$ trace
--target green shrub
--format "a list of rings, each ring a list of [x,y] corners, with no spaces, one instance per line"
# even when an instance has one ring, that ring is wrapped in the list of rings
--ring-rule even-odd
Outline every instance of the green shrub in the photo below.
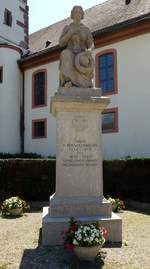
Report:
[[[42,158],[40,154],[34,153],[17,153],[13,154],[9,153],[4,153],[0,152],[0,159],[7,159],[22,158],[31,158],[33,159]]]
[[[28,159],[8,159],[4,160],[0,160],[0,197],[1,201],[9,197],[14,196],[18,196],[28,201],[37,201],[48,200],[50,195],[55,192],[55,160],[41,159],[30,160]]]
[[[150,202],[150,185],[149,181],[150,177],[150,159],[146,159],[142,158],[144,159],[134,159],[120,160],[104,161],[103,169],[104,175],[104,194],[107,195],[109,194],[110,196],[119,197],[123,199],[131,199],[142,202]]]
[[[13,196],[19,196],[23,199],[30,201],[45,201],[49,199],[49,196],[55,192],[55,175],[56,159],[44,159],[0,159],[0,200],[2,201],[7,198]],[[107,196],[108,194],[113,197],[117,197],[123,199],[130,199],[143,202],[150,202],[150,159],[127,159],[125,160],[116,160],[104,161],[103,164],[104,190],[104,195]]]

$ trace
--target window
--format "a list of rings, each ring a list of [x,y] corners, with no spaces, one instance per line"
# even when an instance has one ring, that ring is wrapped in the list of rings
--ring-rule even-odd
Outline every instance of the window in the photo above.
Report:
[[[112,109],[107,109],[102,112],[102,132],[105,133],[118,132],[118,108],[110,108]]]
[[[106,50],[96,55],[96,87],[97,87],[101,88],[103,96],[104,95],[117,94],[117,67],[116,50],[112,49],[114,50]]]
[[[33,120],[32,123],[32,136],[33,140],[35,138],[46,138],[47,134],[47,120],[45,119],[40,119],[36,120]]]
[[[47,93],[46,95],[47,75],[46,70],[41,70],[39,71],[35,71],[37,72],[33,74],[33,79],[32,96],[32,106],[33,108],[41,106],[46,106],[47,104]]]
[[[10,11],[7,9],[5,9],[4,16],[4,24],[6,24],[6,25],[11,27],[12,25],[12,15],[11,11]]]
[[[3,67],[0,67],[0,83],[4,82],[3,81]]]

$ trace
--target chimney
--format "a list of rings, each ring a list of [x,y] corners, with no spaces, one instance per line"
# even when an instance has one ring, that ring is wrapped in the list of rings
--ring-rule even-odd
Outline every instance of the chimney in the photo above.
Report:
[[[127,5],[130,4],[131,0],[125,0],[125,4]]]

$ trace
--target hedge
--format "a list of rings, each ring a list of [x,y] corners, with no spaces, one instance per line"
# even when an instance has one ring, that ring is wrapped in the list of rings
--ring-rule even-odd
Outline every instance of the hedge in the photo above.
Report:
[[[0,159],[0,199],[1,201],[8,197],[19,195],[21,197],[29,201],[37,201],[48,200],[50,195],[55,192],[55,173],[56,159]],[[146,202],[150,202],[150,159],[131,159],[127,160],[113,160],[103,162],[104,190],[105,196],[109,195],[113,196],[117,196],[123,199],[132,199],[137,201]]]
[[[22,158],[30,158],[28,159],[32,158],[33,159],[41,158],[43,157],[39,154],[35,153],[14,153],[16,154],[6,153],[0,152],[0,159],[7,159]]]
[[[124,199],[130,199],[141,202],[146,202],[150,203],[150,159],[146,158],[148,159],[134,159],[122,160],[104,161],[103,171],[104,173],[104,194],[106,195],[108,194],[112,196],[117,196]]]
[[[5,160],[0,160],[0,201],[8,197],[14,196],[18,195],[26,200],[31,201],[37,201],[48,200],[50,195],[55,191],[55,166],[56,162],[55,160],[43,159],[9,159]]]

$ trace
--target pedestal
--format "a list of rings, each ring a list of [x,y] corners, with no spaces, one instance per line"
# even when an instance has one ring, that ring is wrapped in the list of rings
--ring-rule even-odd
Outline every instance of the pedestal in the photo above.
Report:
[[[67,228],[69,217],[75,217],[81,221],[86,222],[101,221],[104,226],[108,228],[109,232],[109,240],[115,242],[122,242],[121,219],[114,214],[112,215],[111,205],[103,196],[102,154],[101,150],[101,113],[109,103],[109,98],[101,97],[99,89],[92,89],[72,88],[68,89],[60,88],[58,93],[51,99],[51,112],[56,117],[57,125],[57,141],[56,168],[56,192],[50,199],[50,204],[49,208],[44,208],[43,213],[42,240],[44,245],[51,245],[62,244],[61,239],[61,233],[66,226]]]

